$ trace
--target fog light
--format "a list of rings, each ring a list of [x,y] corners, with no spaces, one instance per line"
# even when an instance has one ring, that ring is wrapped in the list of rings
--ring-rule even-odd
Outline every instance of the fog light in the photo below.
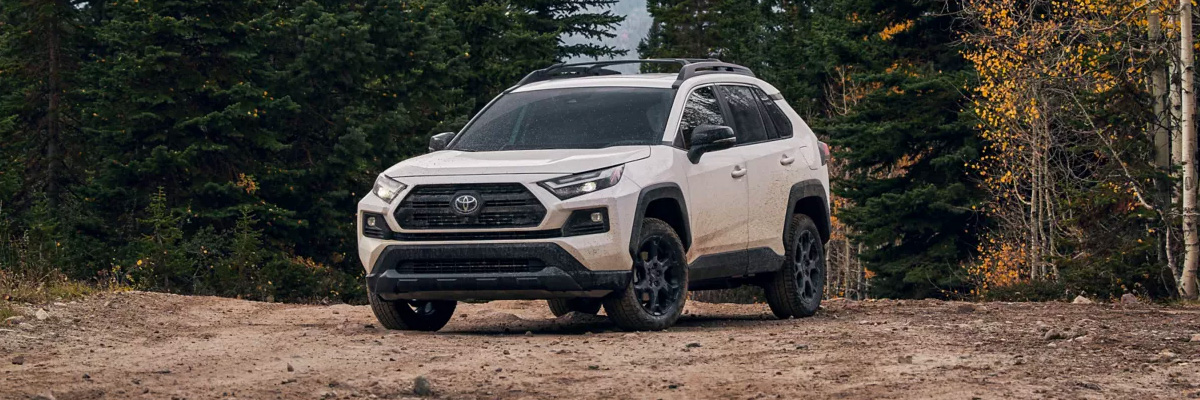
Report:
[[[592,212],[590,216],[590,220],[595,223],[599,223],[603,222],[604,218],[603,219],[603,214],[599,212]]]
[[[367,225],[370,227],[377,227],[377,221],[376,217],[372,216],[367,218]]]

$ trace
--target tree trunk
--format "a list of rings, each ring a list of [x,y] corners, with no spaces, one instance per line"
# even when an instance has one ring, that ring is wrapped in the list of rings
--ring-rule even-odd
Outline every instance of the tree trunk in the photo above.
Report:
[[[1185,254],[1184,268],[1181,285],[1185,297],[1189,299],[1197,299],[1197,284],[1196,280],[1197,266],[1200,261],[1200,238],[1197,238],[1196,197],[1196,130],[1194,118],[1195,108],[1194,77],[1194,60],[1192,30],[1192,10],[1191,1],[1180,1],[1180,25],[1181,39],[1180,46],[1182,82],[1181,125],[1182,130],[1183,176],[1183,223]]]
[[[1148,12],[1148,28],[1151,45],[1155,48],[1150,76],[1153,109],[1155,117],[1152,122],[1150,128],[1154,145],[1154,164],[1162,177],[1156,181],[1155,205],[1161,210],[1166,204],[1170,204],[1172,197],[1172,147],[1171,133],[1169,127],[1173,125],[1167,108],[1169,85],[1167,72],[1160,63],[1163,59],[1163,53],[1159,50],[1164,43],[1161,27],[1161,16],[1156,9],[1151,8]],[[1171,228],[1172,222],[1167,213],[1161,213],[1163,220],[1156,233],[1159,239],[1158,252],[1159,262],[1165,264],[1174,278],[1178,279],[1180,274],[1176,267],[1172,245]]]

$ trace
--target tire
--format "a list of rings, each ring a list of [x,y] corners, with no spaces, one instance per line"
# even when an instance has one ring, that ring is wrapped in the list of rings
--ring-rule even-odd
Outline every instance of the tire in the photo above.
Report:
[[[547,300],[550,309],[555,317],[560,317],[571,312],[575,312],[596,315],[600,310],[602,305],[601,301],[597,299],[581,298],[573,298],[569,299],[551,299]]]
[[[787,247],[783,268],[772,275],[764,286],[766,297],[772,311],[778,318],[785,319],[791,317],[808,317],[814,315],[820,307],[826,275],[824,249],[817,227],[809,216],[801,214],[792,215],[790,232],[786,232],[784,242]]]
[[[387,329],[398,330],[427,331],[431,332],[439,330],[447,324],[453,315],[457,304],[457,301],[427,301],[413,300],[387,301],[372,293],[368,293],[371,308],[380,324]]]
[[[688,273],[683,245],[676,232],[664,221],[647,217],[643,222],[638,241],[638,252],[633,265],[633,276],[625,290],[607,296],[603,302],[604,308],[612,321],[619,327],[626,330],[661,330],[671,326],[677,321],[683,310],[686,301]]]

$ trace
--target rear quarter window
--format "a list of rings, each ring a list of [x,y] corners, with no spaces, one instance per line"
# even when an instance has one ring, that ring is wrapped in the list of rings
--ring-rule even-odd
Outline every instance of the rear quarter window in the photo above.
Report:
[[[755,88],[756,94],[762,105],[767,117],[773,125],[779,137],[788,138],[793,136],[793,128],[790,120],[777,103],[761,89]]]

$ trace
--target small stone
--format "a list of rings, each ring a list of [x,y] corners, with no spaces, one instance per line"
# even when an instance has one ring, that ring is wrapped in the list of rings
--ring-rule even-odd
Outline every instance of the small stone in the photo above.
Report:
[[[23,356],[16,356],[11,359],[11,363],[15,365],[23,365],[25,362],[25,357]]]
[[[525,334],[527,336],[531,336],[534,334],[530,331],[526,331]]]
[[[1193,334],[1190,338],[1189,342],[1194,342],[1192,343],[1200,342],[1200,333],[1196,333],[1198,334]]]
[[[1157,362],[1169,362],[1175,360],[1178,356],[1177,354],[1169,350],[1164,349],[1155,356],[1154,361]]]
[[[52,393],[49,393],[45,394],[41,394],[30,397],[30,400],[56,400]]]
[[[13,316],[5,319],[3,324],[13,326],[18,325],[24,322],[26,318],[23,316]]]
[[[1137,304],[1141,302],[1134,294],[1127,293],[1122,296],[1120,300],[1122,304]]]
[[[427,396],[431,396],[433,393],[430,381],[426,377],[422,376],[417,376],[414,381],[413,392],[415,395],[423,397]]]
[[[975,312],[977,309],[976,305],[970,304],[961,304],[955,309],[959,313],[971,313]]]
[[[1080,295],[1079,295],[1071,302],[1074,304],[1094,304],[1094,302],[1090,299],[1084,296]]]
[[[294,372],[295,369],[294,368],[289,362],[286,367],[287,371],[290,372]]]
[[[1050,329],[1044,334],[1043,339],[1048,341],[1053,340],[1059,340],[1068,338],[1068,333],[1064,332],[1057,329]]]
[[[911,355],[906,355],[898,357],[898,363],[903,364],[913,364],[913,356]]]
[[[90,374],[85,373],[85,374],[82,375],[82,378],[85,380],[91,380]]]
[[[698,348],[702,346],[701,344],[696,342],[691,342],[693,343],[689,343],[685,346],[688,348]]]
[[[39,308],[37,312],[36,310],[35,316],[39,321],[49,319],[50,315],[45,309],[41,308]]]

